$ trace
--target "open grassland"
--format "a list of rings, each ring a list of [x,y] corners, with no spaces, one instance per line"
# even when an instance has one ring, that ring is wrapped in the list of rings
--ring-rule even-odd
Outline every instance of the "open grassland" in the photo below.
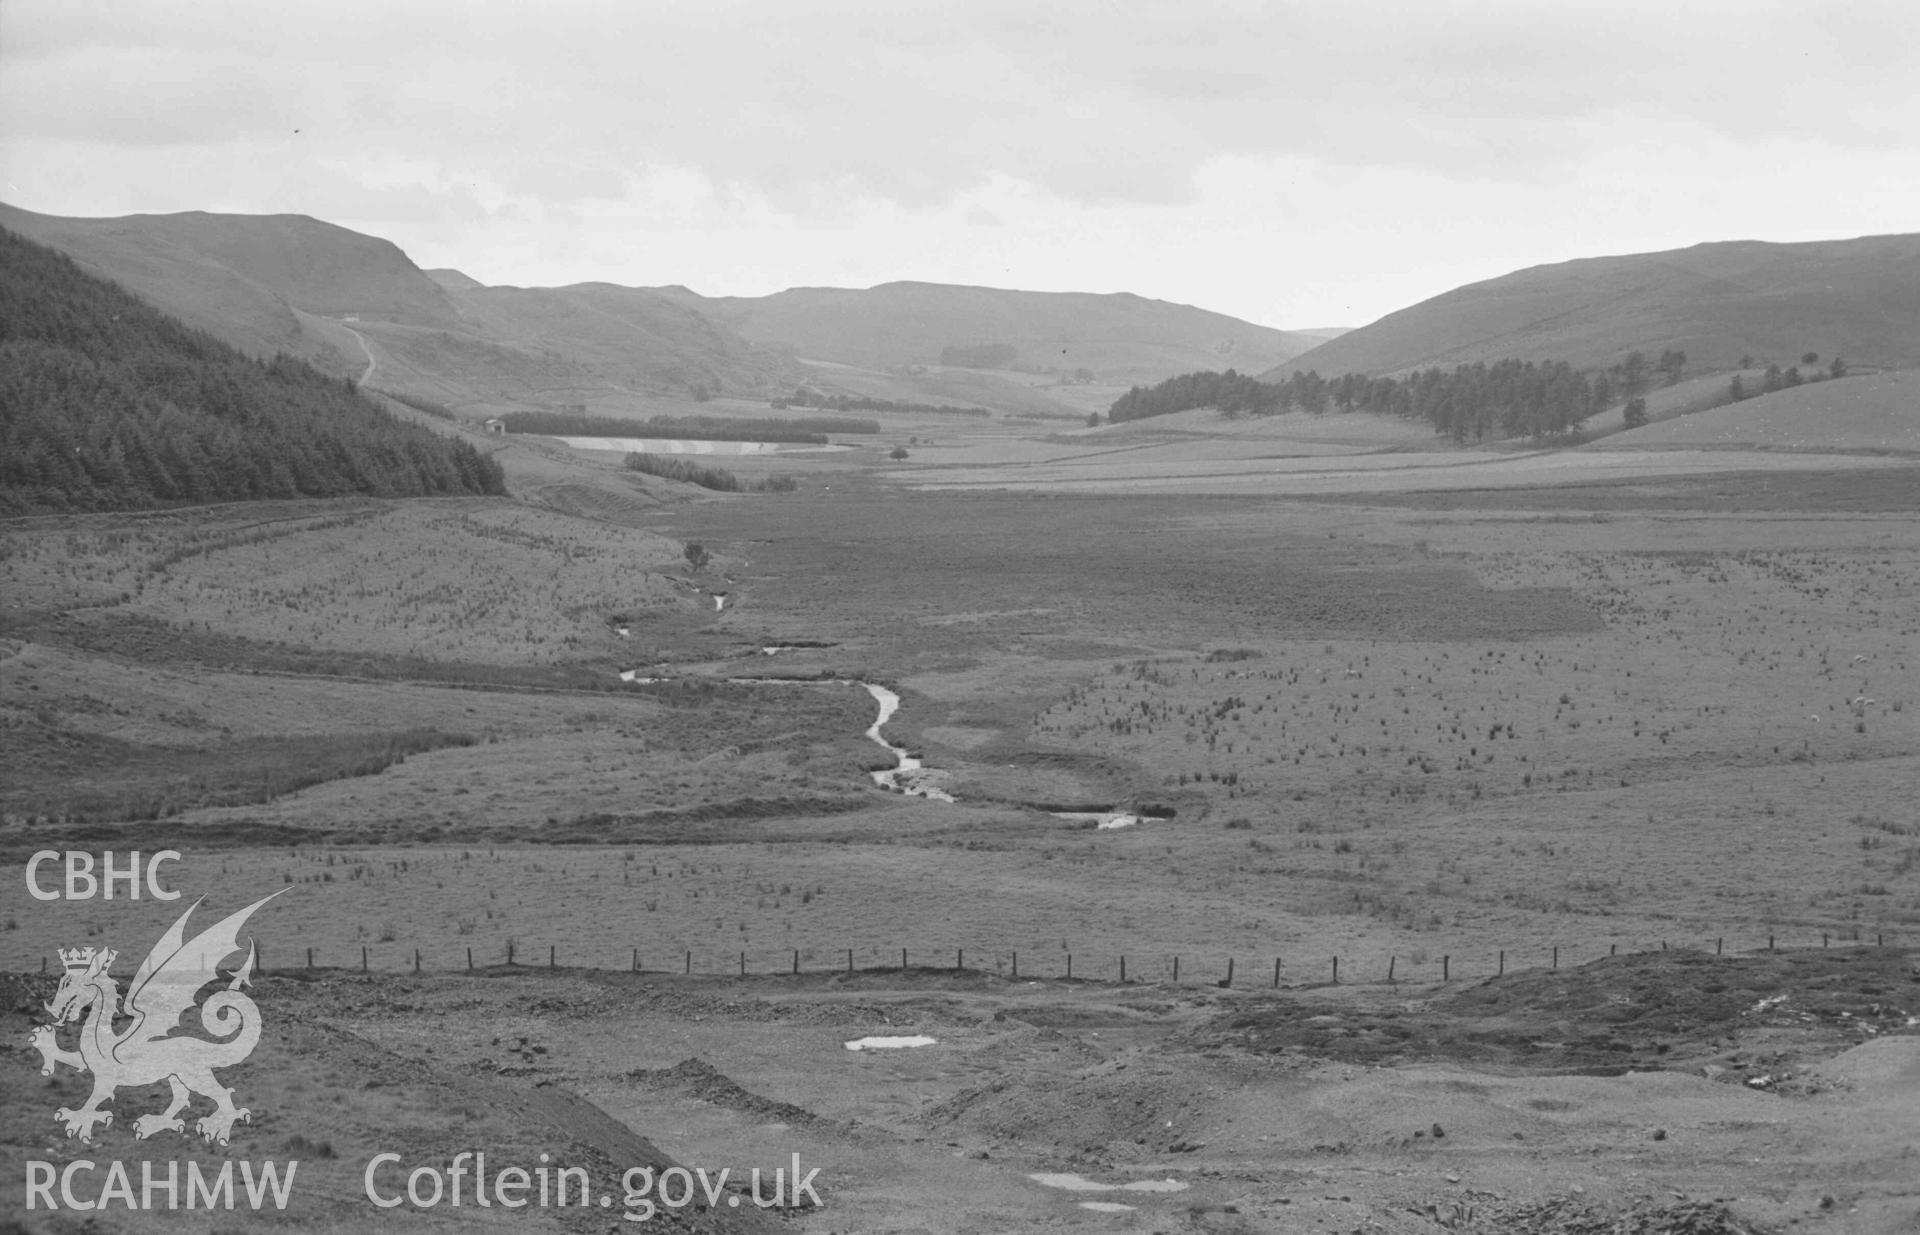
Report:
[[[100,624],[144,620],[255,641],[276,641],[310,648],[495,664],[550,664],[611,653],[620,643],[612,628],[679,605],[682,592],[661,575],[681,558],[678,542],[498,500],[273,509],[245,507],[94,522],[20,521],[0,532],[0,583],[17,609],[71,611],[84,606],[87,620]]]
[[[1670,448],[1674,447],[1761,448],[1805,451],[1854,450],[1920,454],[1920,374],[1892,372],[1807,384],[1637,429],[1608,440],[1608,448]],[[1745,376],[1749,390],[1759,388],[1754,375]]]
[[[1032,375],[936,366],[915,366],[912,372],[886,373],[846,365],[802,360],[811,384],[837,393],[914,403],[987,408],[1002,416],[1037,416],[1067,420],[1084,417],[1089,410],[1104,410],[1125,388],[1120,388],[1096,409],[1087,407],[1085,397],[1074,398],[1070,392],[1082,388],[1048,385]],[[952,421],[958,417],[926,417],[930,420]]]
[[[1498,969],[1584,962],[1609,953],[1673,947],[1817,946],[1822,939],[1909,942],[1920,936],[1920,836],[1902,810],[1920,758],[1833,767],[1724,772],[1621,789],[1569,790],[1549,803],[1503,798],[1451,809],[1403,812],[1207,810],[1189,798],[1179,816],[1106,833],[1027,811],[933,804],[827,815],[794,801],[756,818],[664,812],[626,828],[629,844],[548,846],[501,841],[380,846],[298,843],[299,832],[273,833],[287,847],[230,849],[194,843],[191,829],[231,812],[207,812],[177,824],[167,839],[194,854],[183,887],[219,901],[296,884],[304,937],[322,965],[357,965],[364,945],[375,968],[410,968],[417,949],[434,969],[505,961],[510,940],[519,959],[620,970],[637,950],[646,967],[715,973],[787,971],[796,950],[804,968],[895,965],[904,947],[914,965],[967,965],[1007,974],[1115,980],[1124,956],[1133,978],[1156,980],[1218,980],[1231,958],[1256,982],[1279,960],[1286,983],[1325,981],[1336,956],[1348,981],[1439,979],[1445,957],[1455,978],[1487,977]],[[356,798],[381,805],[419,794],[415,835],[487,835],[499,783],[478,779],[470,805],[423,780],[389,780],[425,762],[418,757],[377,777],[326,786],[333,820],[352,816]],[[30,969],[72,939],[137,935],[153,907],[115,901],[49,905],[0,932],[0,965]],[[618,753],[591,742],[586,756],[554,760],[546,800],[561,805],[618,766]],[[685,801],[697,772],[660,787]],[[129,848],[140,838],[94,833],[96,842]],[[557,777],[572,770],[590,783],[572,790]]]
[[[1649,425],[1696,414],[1731,402],[1730,384],[1737,373],[1749,391],[1757,391],[1764,377],[1763,368],[1714,373],[1686,379],[1674,384],[1649,389],[1643,396]],[[1590,441],[1611,436],[1627,430],[1624,413],[1625,401],[1582,422],[1578,427],[1582,436]]]
[[[1262,446],[1271,441],[1330,444],[1364,448],[1422,445],[1436,440],[1432,427],[1417,421],[1363,412],[1311,414],[1300,410],[1265,416],[1230,415],[1208,407],[1098,426],[1076,435],[1107,443],[1183,435],[1231,438]]]
[[[191,801],[163,829],[170,844],[234,844],[250,835],[485,843],[615,840],[628,847],[565,854],[506,848],[429,886],[412,870],[334,891],[322,916],[359,930],[389,914],[424,951],[455,947],[459,907],[512,894],[524,908],[493,936],[551,943],[585,912],[631,946],[823,958],[844,948],[1107,958],[1343,958],[1365,969],[1613,941],[1905,933],[1920,927],[1920,848],[1901,801],[1920,756],[1920,698],[1913,695],[1917,558],[1910,517],[1682,516],[1582,519],[1184,501],[1043,501],[1009,496],[905,497],[858,490],[795,497],[772,527],[747,503],[697,504],[672,514],[673,535],[711,545],[730,605],[615,646],[648,674],[697,679],[777,672],[889,681],[906,701],[888,729],[942,771],[959,804],[903,803],[866,783],[883,755],[862,737],[873,702],[853,686],[645,686],[614,693],[471,687],[115,664],[98,650],[25,645],[8,661],[11,733],[239,754],[241,738],[315,738],[431,730],[450,738],[371,775],[344,775],[260,802]],[[1104,833],[1036,809],[1118,806],[1174,812]],[[711,885],[648,894],[655,859],[720,869]],[[232,855],[262,878],[304,878],[271,850]],[[587,890],[543,891],[533,863]],[[815,889],[802,912],[766,883]]]
[[[622,819],[618,832],[808,809],[832,811],[860,804],[862,774],[880,752],[858,735],[871,718],[872,700],[855,688],[812,688],[771,708],[752,688],[641,688],[596,692],[352,680],[326,674],[157,668],[47,645],[11,643],[0,665],[0,723],[10,770],[0,804],[8,820],[95,822],[153,818],[201,834],[420,838],[451,830],[470,835],[544,836],[584,818]]]
[[[1071,745],[1155,768],[1165,785],[1226,784],[1224,796],[1375,799],[1443,793],[1456,799],[1633,782],[1686,767],[1870,759],[1902,754],[1920,745],[1920,699],[1910,698],[1920,667],[1912,652],[1920,629],[1911,601],[1920,555],[1904,548],[1841,555],[1672,553],[1488,554],[1475,562],[1480,577],[1498,588],[1567,588],[1610,617],[1605,631],[1504,645],[1332,640],[1317,647],[1268,643],[1250,629],[1245,647],[1215,652],[1215,662],[1169,657],[1116,665],[1036,718],[1031,741]]]
[[[1806,458],[1783,458],[1762,450],[1679,448],[1668,451],[1588,448],[1572,451],[1510,452],[1454,451],[1419,454],[1335,454],[1309,449],[1260,457],[1236,441],[1213,451],[1197,452],[1185,445],[1110,453],[1089,451],[1077,456],[940,468],[897,468],[884,473],[893,482],[929,490],[995,490],[1087,494],[1200,494],[1253,497],[1309,497],[1339,494],[1392,494],[1441,490],[1528,488],[1753,472],[1805,470]],[[1897,458],[1812,452],[1824,470],[1893,471],[1911,477],[1913,464]]]
[[[1920,543],[1909,473],[1755,473],[1317,502],[901,491],[862,480],[857,462],[780,499],[672,501],[593,522],[501,503],[378,504],[11,525],[0,723],[13,780],[0,842],[13,866],[39,848],[180,849],[168,882],[219,911],[285,888],[260,926],[271,1037],[232,1080],[258,1112],[246,1145],[314,1163],[298,1229],[353,1229],[356,1172],[374,1151],[519,1153],[502,1116],[562,1153],[736,1163],[802,1152],[826,1164],[833,1226],[1077,1230],[1098,1217],[1028,1177],[1044,1169],[1187,1183],[1179,1195],[1125,1193],[1128,1222],[1289,1231],[1308,1223],[1535,1234],[1572,1210],[1722,1215],[1674,1196],[1731,1196],[1770,1221],[1857,1209],[1856,1230],[1894,1230],[1909,1219],[1920,838],[1909,799],[1920,774]],[[36,904],[0,913],[0,968],[33,972],[59,948],[91,943],[140,952],[177,908],[124,899]],[[903,697],[886,735],[920,754],[959,801],[907,800],[874,787],[873,698],[845,682],[757,685],[713,680],[768,674],[884,682]],[[27,1124],[0,1124],[0,1159],[91,1152],[32,1132],[80,1081],[40,1082],[17,1051],[0,1065],[44,1097]],[[841,1045],[866,1033],[925,1033],[935,1046],[873,1056]],[[1049,813],[1066,807],[1144,812],[1119,830]],[[567,1087],[660,1141],[618,1140]],[[695,573],[679,548],[697,539],[715,556]],[[338,614],[331,636],[283,624]],[[321,592],[361,586],[348,615]],[[617,668],[670,681],[621,687]]]
[[[1654,424],[1624,433],[1617,409],[1582,426],[1599,444],[1546,449],[1521,440],[1462,448],[1434,436],[1424,425],[1361,413],[1244,417],[1203,409],[1091,429],[1064,430],[1044,437],[1014,434],[950,437],[884,473],[887,480],[928,490],[998,489],[1030,492],[1315,497],[1616,484],[1673,477],[1806,471],[1810,460],[1773,458],[1770,452],[1791,451],[1819,455],[1819,468],[1867,473],[1888,468],[1910,480],[1910,455],[1920,451],[1920,403],[1912,374],[1886,373],[1816,383],[1726,406],[1728,374],[1700,378],[1651,392],[1647,401]]]
[[[678,541],[502,502],[231,507],[137,518],[16,521],[5,530],[8,632],[0,667],[0,727],[10,771],[0,808],[9,820],[92,822],[172,818],[222,805],[195,820],[239,837],[277,828],[298,834],[417,837],[451,825],[514,837],[593,817],[752,817],[784,806],[835,811],[860,800],[861,774],[880,752],[860,736],[874,705],[856,688],[820,688],[769,710],[751,690],[622,689],[616,671],[659,656],[712,618],[710,590],[728,586],[688,571]],[[354,790],[385,771],[377,793]]]

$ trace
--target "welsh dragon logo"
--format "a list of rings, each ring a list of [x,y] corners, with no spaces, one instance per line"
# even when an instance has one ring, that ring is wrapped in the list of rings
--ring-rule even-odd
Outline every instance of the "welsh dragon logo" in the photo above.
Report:
[[[185,925],[200,901],[189,907],[155,945],[134,975],[124,1000],[108,971],[118,952],[90,947],[59,951],[66,972],[52,1000],[45,1005],[55,1022],[34,1028],[28,1040],[42,1054],[44,1077],[63,1064],[94,1076],[93,1094],[79,1110],[60,1108],[55,1116],[70,1136],[91,1143],[95,1126],[111,1126],[113,1113],[102,1109],[122,1086],[147,1086],[165,1080],[171,1085],[171,1102],[164,1112],[143,1114],[133,1121],[135,1136],[143,1139],[164,1131],[185,1132],[182,1113],[195,1093],[213,1100],[216,1110],[196,1122],[195,1130],[210,1143],[227,1144],[235,1121],[251,1119],[251,1111],[233,1104],[232,1091],[217,1080],[213,1071],[243,1061],[257,1045],[262,1027],[258,1005],[240,988],[250,985],[256,953],[249,939],[246,959],[227,985],[199,1005],[201,1027],[218,1040],[176,1035],[201,989],[222,977],[214,967],[240,949],[239,932],[250,917],[278,892],[231,915],[187,941]],[[60,1048],[56,1029],[83,1018],[76,1051]]]

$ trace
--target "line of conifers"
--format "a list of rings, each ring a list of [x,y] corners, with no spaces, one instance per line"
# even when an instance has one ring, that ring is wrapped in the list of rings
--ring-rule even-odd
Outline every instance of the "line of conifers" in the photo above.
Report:
[[[1651,363],[1639,351],[1606,368],[1580,369],[1560,360],[1479,362],[1444,370],[1436,366],[1398,378],[1351,373],[1329,380],[1310,369],[1270,383],[1231,370],[1182,374],[1150,387],[1133,387],[1110,407],[1109,418],[1114,423],[1213,406],[1227,415],[1273,415],[1297,409],[1312,414],[1360,411],[1428,422],[1436,432],[1462,441],[1524,436],[1546,439],[1571,434],[1584,420],[1624,402],[1627,427],[1646,421],[1645,394],[1658,377],[1668,386],[1677,384],[1686,373],[1686,353],[1670,348]],[[1846,376],[1846,363],[1836,356],[1822,371],[1817,353],[1808,352],[1799,359],[1810,367],[1812,379],[1803,379],[1798,366],[1771,365],[1751,390],[1737,373],[1717,402],[1724,403],[1822,378]]]
[[[398,419],[354,386],[288,356],[257,360],[144,304],[114,284],[87,274],[65,256],[0,229],[0,512],[131,509],[209,502],[358,495],[388,497],[505,493],[504,475],[497,462],[465,442]]]

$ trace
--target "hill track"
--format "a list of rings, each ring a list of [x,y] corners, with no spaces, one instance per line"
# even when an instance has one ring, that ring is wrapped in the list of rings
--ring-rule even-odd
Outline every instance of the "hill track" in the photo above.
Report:
[[[377,368],[377,361],[374,353],[364,335],[341,322],[341,326],[354,336],[367,358],[367,364],[365,369],[357,380],[357,384],[363,387],[367,386]]]

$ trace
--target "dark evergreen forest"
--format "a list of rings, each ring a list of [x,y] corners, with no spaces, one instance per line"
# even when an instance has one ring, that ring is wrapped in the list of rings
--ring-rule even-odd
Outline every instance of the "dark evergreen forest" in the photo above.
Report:
[[[1294,410],[1318,414],[1329,410],[1373,412],[1428,422],[1436,432],[1463,442],[1524,435],[1544,439],[1566,434],[1586,418],[1645,389],[1651,372],[1637,353],[1612,371],[1588,372],[1559,361],[1540,362],[1511,360],[1423,370],[1398,378],[1349,374],[1330,381],[1311,371],[1296,372],[1272,384],[1231,371],[1182,374],[1149,388],[1135,387],[1113,404],[1108,415],[1114,423],[1202,407],[1214,407],[1229,414],[1269,415]],[[1669,353],[1674,381],[1685,354]]]
[[[501,467],[469,444],[398,419],[352,385],[286,356],[259,361],[152,308],[114,284],[88,274],[65,256],[0,228],[0,510],[11,512],[135,509],[180,504],[303,497],[503,494]]]

